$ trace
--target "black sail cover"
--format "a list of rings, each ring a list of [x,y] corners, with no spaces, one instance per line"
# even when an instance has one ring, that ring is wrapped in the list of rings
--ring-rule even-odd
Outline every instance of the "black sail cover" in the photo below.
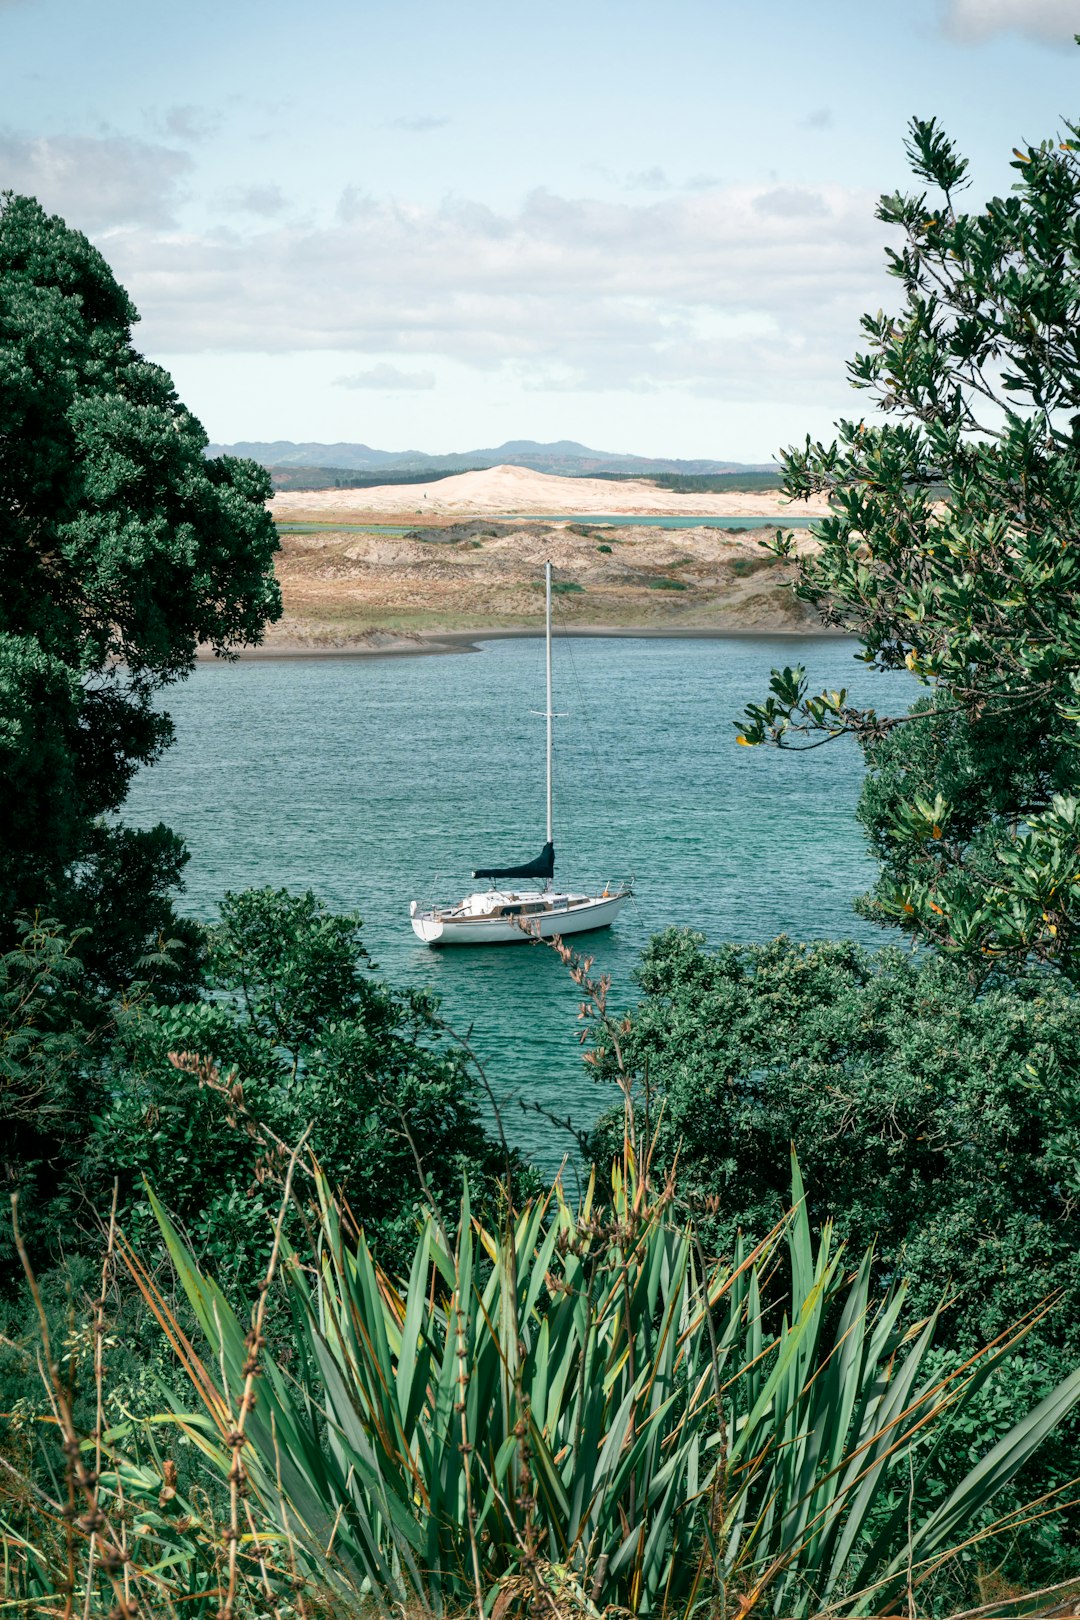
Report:
[[[473,872],[473,877],[477,879],[529,878],[542,879],[550,882],[554,874],[554,847],[551,841],[544,845],[541,855],[531,862],[510,868],[488,869],[478,869]]]

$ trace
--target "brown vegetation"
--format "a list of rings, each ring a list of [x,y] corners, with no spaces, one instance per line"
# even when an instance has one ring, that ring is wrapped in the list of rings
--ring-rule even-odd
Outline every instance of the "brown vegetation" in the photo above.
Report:
[[[538,585],[546,559],[554,563],[557,585],[557,620],[569,628],[662,632],[706,630],[808,631],[818,623],[788,589],[794,565],[774,559],[760,543],[771,530],[608,528],[582,521],[558,525],[476,519],[447,526],[418,524],[408,534],[327,527],[314,532],[283,532],[278,567],[286,615],[267,637],[267,649],[368,646],[385,651],[405,638],[475,630],[540,628],[544,604]]]

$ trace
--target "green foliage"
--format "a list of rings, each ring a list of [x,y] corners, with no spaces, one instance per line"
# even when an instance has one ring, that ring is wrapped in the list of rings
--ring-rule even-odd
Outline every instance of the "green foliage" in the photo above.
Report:
[[[815,1245],[796,1167],[793,1210],[756,1250],[739,1243],[730,1263],[705,1261],[691,1231],[672,1224],[669,1187],[652,1199],[631,1151],[614,1173],[605,1212],[589,1189],[581,1209],[570,1208],[558,1187],[491,1229],[474,1220],[466,1190],[454,1240],[429,1212],[400,1286],[379,1270],[319,1178],[318,1255],[313,1265],[286,1251],[283,1281],[289,1307],[288,1364],[259,1350],[269,1326],[260,1305],[246,1330],[155,1199],[160,1227],[209,1352],[203,1360],[175,1327],[168,1301],[134,1254],[127,1263],[175,1344],[192,1389],[172,1402],[176,1424],[256,1513],[253,1530],[272,1558],[287,1541],[308,1578],[346,1596],[369,1595],[381,1611],[415,1602],[435,1616],[473,1606],[504,1615],[628,1613],[672,1617],[704,1612],[879,1613],[923,1584],[967,1537],[1051,1429],[1080,1397],[1077,1372],[959,1472],[942,1479],[940,1444],[963,1423],[996,1361],[988,1352],[948,1371],[929,1359],[934,1319],[910,1336],[901,1327],[903,1288],[874,1303],[868,1255],[852,1275],[827,1228]],[[139,1479],[118,1446],[101,1482],[107,1511],[120,1482],[152,1532],[147,1554],[161,1556],[176,1533],[160,1510],[160,1473]],[[775,1333],[766,1325],[782,1297],[791,1305]],[[189,1585],[197,1548],[175,1559]]]
[[[957,1294],[938,1337],[965,1352],[994,1337],[1045,1297],[1064,1289],[1066,1302],[1039,1331],[1070,1364],[1080,1361],[1080,1108],[1074,1077],[1080,1065],[1080,1004],[1059,982],[1025,981],[976,992],[960,970],[941,958],[913,958],[893,949],[873,954],[850,942],[797,945],[787,940],[707,951],[700,934],[670,929],[647,946],[638,975],[642,993],[620,1044],[624,1063],[638,1078],[648,1073],[654,1116],[662,1101],[658,1152],[665,1163],[678,1153],[680,1190],[699,1213],[712,1206],[709,1240],[729,1252],[739,1230],[760,1236],[772,1227],[786,1203],[785,1157],[792,1142],[817,1195],[817,1209],[856,1250],[874,1244],[878,1277],[907,1276],[915,1310],[928,1313],[945,1294]],[[602,1162],[617,1151],[622,1124],[615,1116],[596,1144]],[[595,1030],[593,1056],[602,1079],[614,1061],[602,1030]]]
[[[750,577],[766,569],[773,567],[779,559],[772,555],[764,556],[739,556],[732,559],[729,566],[732,573],[738,578]]]
[[[156,689],[191,672],[200,642],[222,654],[260,638],[266,621],[281,611],[271,560],[278,541],[263,503],[271,491],[267,474],[251,462],[205,459],[206,434],[178,400],[166,372],[142,359],[130,342],[135,311],[97,250],[30,199],[0,195],[0,574],[0,915],[9,945],[11,916],[40,906],[70,922],[80,905],[111,921],[112,910],[123,910],[126,957],[117,931],[97,967],[123,979],[139,976],[134,957],[153,949],[162,912],[163,875],[141,920],[132,888],[115,905],[108,888],[132,852],[130,835],[94,824],[120,807],[134,771],[157,758],[171,738],[171,725],[151,702]],[[160,834],[141,846],[140,859],[163,856],[162,874],[176,874],[177,854]]]
[[[963,971],[948,959],[868,952],[852,943],[729,945],[707,952],[701,935],[671,929],[650,942],[639,972],[641,999],[618,1036],[621,1061],[639,1085],[648,1077],[650,1118],[658,1121],[657,1162],[678,1161],[679,1188],[711,1246],[731,1254],[741,1232],[752,1239],[768,1233],[786,1204],[785,1153],[793,1143],[815,1193],[815,1213],[857,1252],[873,1244],[876,1286],[906,1276],[912,1311],[927,1315],[948,1298],[937,1335],[943,1353],[962,1358],[1047,1300],[1055,1304],[1025,1346],[1024,1366],[999,1375],[981,1396],[967,1446],[979,1447],[1080,1360],[1080,1106],[1074,1079],[1080,1065],[1080,1006],[1069,988],[1051,977],[975,989]],[[1015,1551],[1013,1574],[1034,1583],[1061,1570],[1059,1529],[1034,1527]],[[1076,1425],[1056,1436],[1024,1490],[1055,1489],[1080,1472]],[[610,1032],[597,1025],[591,1052],[599,1078],[618,1078]],[[622,1132],[621,1111],[600,1127],[593,1147],[599,1163],[618,1155]]]
[[[36,1263],[43,1263],[61,1243],[78,1246],[79,1195],[78,1174],[99,1088],[95,1038],[101,1038],[100,1011],[86,991],[86,971],[76,952],[79,943],[46,919],[17,924],[15,947],[0,956],[0,1164],[6,1191],[19,1196],[26,1244]],[[11,1272],[15,1258],[7,1222],[0,1237],[0,1277]]]
[[[899,313],[867,315],[861,324],[869,346],[849,367],[853,385],[870,392],[885,421],[842,421],[837,442],[789,450],[783,458],[784,490],[794,498],[827,494],[831,514],[813,527],[821,551],[800,559],[798,594],[817,605],[826,623],[858,635],[868,664],[907,669],[933,692],[916,722],[856,707],[840,692],[810,697],[804,671],[776,672],[769,701],[751,706],[740,729],[745,741],[798,747],[849,731],[863,740],[872,774],[862,812],[884,864],[872,913],[948,950],[996,964],[1047,961],[1073,976],[1080,966],[1080,775],[1074,741],[1080,706],[1080,367],[1074,338],[1080,307],[1080,151],[1072,125],[1066,140],[1015,151],[1013,192],[969,213],[959,207],[967,166],[935,123],[915,120],[908,149],[914,175],[929,191],[882,197],[877,216],[902,239],[886,256],[902,297]]]
[[[83,859],[57,888],[70,931],[78,934],[77,950],[86,972],[87,983],[104,1003],[115,986],[122,986],[128,1002],[150,991],[158,1000],[167,1001],[197,994],[205,949],[205,932],[201,925],[174,912],[173,898],[190,855],[181,838],[162,823],[146,830],[97,822],[87,831]]]
[[[388,485],[426,484],[454,476],[468,468],[433,469],[408,472],[393,468],[366,473],[352,469],[291,465],[266,465],[275,489],[290,492],[300,492],[334,488],[348,489],[380,487]]]
[[[966,957],[979,975],[1036,957],[1053,964],[1075,980],[1074,945],[1080,912],[1077,854],[1080,808],[1075,797],[1076,750],[1069,736],[1052,737],[1045,710],[1010,716],[991,709],[973,719],[959,706],[925,699],[913,705],[909,723],[862,744],[869,769],[857,809],[881,868],[874,891],[859,902],[860,912],[872,919],[910,928],[948,954]],[[1030,807],[1021,822],[1016,814],[1018,801]]]
[[[480,1119],[476,1082],[462,1053],[441,1040],[434,1000],[420,992],[398,993],[373,977],[356,918],[331,914],[312,896],[264,890],[224,896],[220,924],[210,932],[207,972],[211,996],[169,1005],[145,999],[121,1014],[110,1060],[109,1097],[96,1122],[92,1151],[93,1179],[102,1189],[121,1176],[122,1223],[131,1241],[141,1246],[155,1230],[142,1178],[147,1178],[189,1232],[198,1254],[232,1292],[250,1289],[265,1263],[280,1186],[282,1151],[310,1129],[309,1146],[332,1185],[341,1189],[387,1265],[411,1248],[422,1175],[432,1197],[448,1208],[457,1197],[463,1172],[485,1196],[508,1166]]]
[[[129,1502],[143,1493],[139,1551],[153,1544],[172,1572],[146,1612],[218,1614],[227,1556],[220,1538],[228,1491],[193,1467],[195,1452],[183,1439],[164,1457],[144,1421],[158,1405],[169,1351],[140,1295],[123,1276],[105,1290],[90,1260],[116,1179],[120,1220],[151,1268],[165,1260],[143,1177],[148,1170],[166,1191],[200,1258],[232,1298],[253,1289],[266,1268],[289,1143],[304,1136],[387,1265],[411,1251],[423,1192],[451,1208],[467,1173],[483,1197],[494,1193],[496,1173],[532,1179],[487,1136],[479,1115],[476,1083],[461,1055],[446,1050],[432,1001],[420,995],[399,996],[372,977],[355,919],[332,915],[311,897],[266,891],[226,897],[207,957],[209,992],[196,1001],[162,1001],[143,989],[117,1009],[111,1024],[67,935],[50,924],[24,928],[21,948],[0,959],[0,1060],[7,1182],[17,1192],[25,1252],[43,1278],[38,1293],[56,1374],[49,1372],[30,1296],[13,1282],[22,1273],[9,1239],[0,1251],[0,1457],[0,1513],[15,1566],[4,1592],[34,1606],[69,1564],[69,1527],[83,1538],[96,1508],[74,1525],[41,1503],[65,1501],[72,1454],[56,1421],[58,1385],[79,1433],[125,1437],[122,1472]],[[100,1347],[109,1372],[99,1392],[86,1299],[108,1294],[109,1326]],[[310,1168],[289,1211],[289,1231],[303,1242],[316,1185]],[[195,1331],[191,1310],[173,1300],[177,1332]],[[279,1616],[286,1620],[291,1574],[283,1572]],[[287,1339],[288,1323],[280,1316],[273,1324],[274,1340]],[[173,1064],[170,1052],[206,1054]],[[79,1574],[94,1586],[93,1560]],[[78,1486],[80,1502],[96,1487]]]
[[[585,588],[580,582],[568,580],[556,580],[552,582],[551,589],[553,595],[579,594],[584,592]],[[541,591],[545,590],[544,582],[534,582],[534,588]]]
[[[661,473],[648,475],[648,480],[660,488],[682,493],[714,492],[719,493],[755,492],[779,490],[781,477],[775,472],[732,472],[728,473],[702,475]]]

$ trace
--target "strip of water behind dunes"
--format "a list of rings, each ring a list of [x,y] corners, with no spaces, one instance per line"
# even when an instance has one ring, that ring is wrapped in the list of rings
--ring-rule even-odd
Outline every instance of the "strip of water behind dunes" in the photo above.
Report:
[[[333,908],[361,914],[367,946],[389,982],[435,989],[449,1023],[470,1035],[503,1106],[507,1133],[549,1171],[572,1143],[517,1100],[536,1103],[585,1127],[613,1100],[581,1064],[577,992],[551,949],[537,944],[431,950],[415,939],[409,923],[409,900],[458,899],[471,888],[473,866],[524,861],[539,853],[544,837],[544,733],[542,637],[483,641],[475,654],[386,658],[372,655],[206,663],[164,699],[178,731],[175,748],[133,784],[124,819],[139,826],[165,821],[190,843],[185,910],[211,921],[223,891],[264,885],[314,891]],[[844,687],[882,712],[901,712],[919,692],[909,676],[868,672],[845,639],[782,637],[557,639],[555,814],[558,883],[601,884],[631,875],[637,896],[612,929],[576,941],[612,979],[611,1005],[625,1006],[634,999],[633,970],[647,937],[672,924],[699,930],[711,942],[853,936],[880,945],[887,936],[852,915],[852,902],[876,873],[853,813],[862,775],[861,754],[845,739],[802,755],[736,747],[734,721],[747,702],[764,698],[771,666],[805,663],[815,689]]]

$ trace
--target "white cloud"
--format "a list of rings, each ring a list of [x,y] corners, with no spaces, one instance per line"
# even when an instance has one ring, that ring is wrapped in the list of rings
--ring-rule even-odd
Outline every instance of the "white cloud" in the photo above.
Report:
[[[428,391],[434,389],[436,380],[433,371],[410,372],[402,370],[388,363],[379,363],[370,370],[341,376],[335,379],[335,385],[350,389],[372,389],[386,391],[409,391],[413,390]]]
[[[1080,4],[1075,0],[946,0],[944,20],[946,31],[957,40],[978,42],[1002,33],[1014,32],[1043,42],[1072,45],[1074,37],[1080,30]]]
[[[0,174],[6,189],[35,196],[50,213],[59,213],[72,227],[92,232],[123,225],[160,227],[172,224],[179,186],[193,165],[185,153],[161,145],[123,136],[27,138],[0,131]]]
[[[820,192],[804,187],[775,187],[754,198],[754,207],[758,213],[783,218],[822,218],[828,216],[828,208]]]
[[[826,386],[844,392],[844,363],[857,344],[859,314],[889,301],[873,196],[845,188],[728,187],[615,203],[535,191],[515,210],[503,211],[456,198],[434,208],[351,192],[342,197],[335,219],[317,229],[290,222],[193,234],[128,229],[110,236],[107,253],[144,316],[139,339],[152,352],[172,354],[334,351],[369,356],[376,366],[356,373],[358,387],[403,387],[389,358],[453,362],[558,389],[607,390],[676,387],[752,400],[789,385],[803,398]]]

